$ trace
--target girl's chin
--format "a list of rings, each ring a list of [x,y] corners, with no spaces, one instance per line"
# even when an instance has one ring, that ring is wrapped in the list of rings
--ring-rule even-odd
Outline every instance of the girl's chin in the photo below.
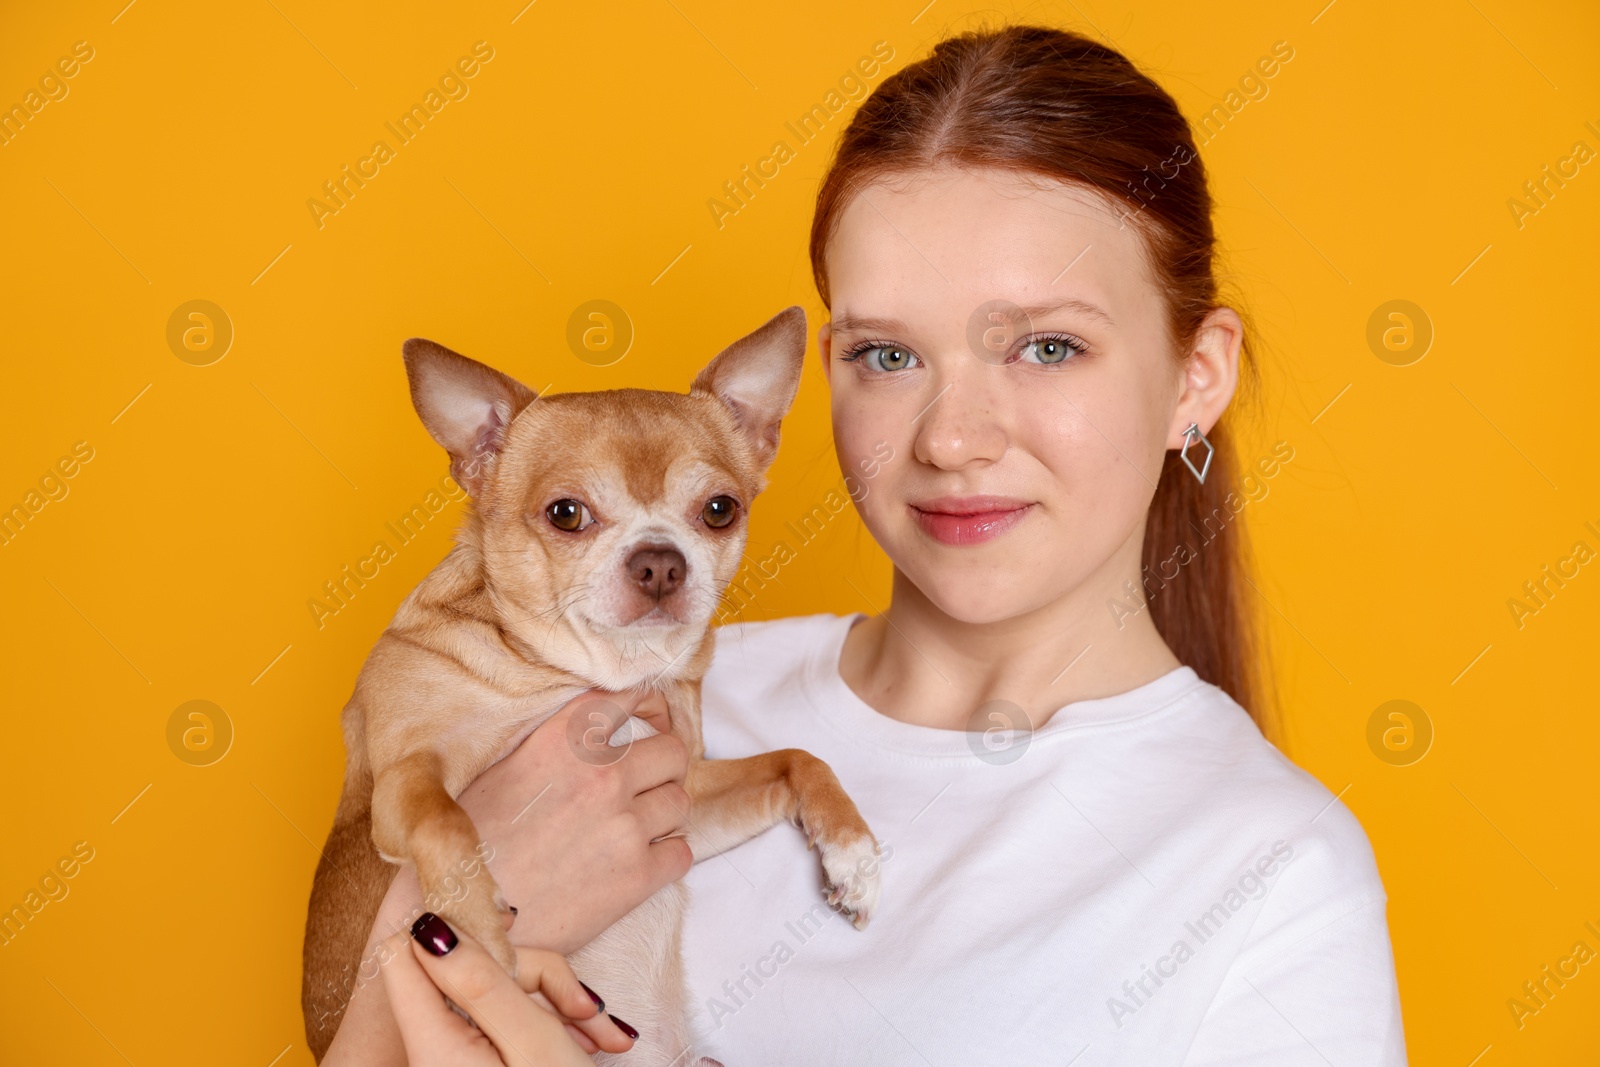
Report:
[[[975,569],[968,573],[951,574],[947,568],[939,568],[936,574],[921,573],[914,567],[909,570],[901,568],[906,577],[932,606],[955,622],[970,625],[982,625],[1003,622],[1037,609],[1057,598],[1049,596],[1034,579],[1024,575],[997,574],[993,568]]]

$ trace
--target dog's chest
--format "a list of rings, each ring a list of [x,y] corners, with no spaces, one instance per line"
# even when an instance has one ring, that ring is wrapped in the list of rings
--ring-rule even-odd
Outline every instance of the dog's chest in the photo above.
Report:
[[[485,701],[461,710],[435,742],[446,763],[445,786],[454,797],[472,780],[509,754],[568,701],[585,690],[583,686],[563,685],[523,697]]]

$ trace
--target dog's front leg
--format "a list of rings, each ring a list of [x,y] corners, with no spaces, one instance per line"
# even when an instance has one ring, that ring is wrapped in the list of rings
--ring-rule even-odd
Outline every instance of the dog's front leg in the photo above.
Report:
[[[731,848],[785,819],[795,822],[819,850],[827,881],[828,903],[840,907],[858,929],[864,929],[875,912],[879,895],[878,850],[874,835],[830,767],[818,758],[800,749],[785,749],[741,759],[692,761],[685,786],[693,802],[688,838],[696,862]]]
[[[476,940],[514,977],[517,958],[506,931],[507,905],[478,849],[479,839],[471,819],[444,788],[442,761],[436,752],[424,751],[410,754],[377,771],[372,802],[372,838],[378,850],[388,861],[415,863],[426,909],[444,917],[454,927]]]

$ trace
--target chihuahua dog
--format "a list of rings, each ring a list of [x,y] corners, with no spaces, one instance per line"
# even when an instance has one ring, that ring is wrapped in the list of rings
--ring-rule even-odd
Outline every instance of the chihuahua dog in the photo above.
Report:
[[[413,863],[428,905],[516,973],[505,900],[491,874],[472,821],[454,799],[483,771],[510,752],[563,704],[585,690],[659,689],[691,759],[686,788],[693,804],[687,836],[696,862],[745,841],[785,818],[797,823],[819,851],[828,899],[863,929],[878,905],[877,840],[827,764],[795,748],[738,760],[705,760],[698,692],[712,653],[711,615],[743,558],[749,508],[776,453],[780,423],[797,391],[806,341],[805,313],[793,306],[715,356],[684,394],[628,389],[538,397],[518,381],[428,340],[411,338],[402,349],[413,403],[427,431],[449,454],[452,474],[472,499],[452,552],[407,596],[365,662],[341,719],[348,763],[333,827],[315,875],[304,946],[303,1004],[309,1045],[319,1062],[331,1041],[377,912],[398,864]],[[625,1059],[601,1053],[596,1062],[661,1067],[678,1062],[689,1047],[687,1000],[678,948],[687,890],[668,885],[568,959],[641,1034]],[[630,718],[616,738],[648,736],[650,724]]]

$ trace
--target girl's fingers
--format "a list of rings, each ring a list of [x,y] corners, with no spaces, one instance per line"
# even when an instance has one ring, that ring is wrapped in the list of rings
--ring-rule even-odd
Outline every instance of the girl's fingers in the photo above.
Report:
[[[515,982],[528,994],[542,993],[550,1005],[557,1013],[575,1021],[589,1018],[598,1013],[598,996],[591,997],[563,957],[552,951],[521,946],[513,946],[517,956],[518,975]]]
[[[658,734],[669,734],[671,730],[670,711],[663,691],[651,689],[631,709],[630,714],[647,722],[656,729]]]
[[[618,761],[618,767],[632,791],[636,795],[670,782],[682,783],[686,778],[688,766],[688,748],[681,739],[669,733],[661,733],[654,736],[639,739],[632,742],[625,759]]]
[[[602,994],[591,991],[580,981],[562,955],[546,950],[517,947],[518,965],[517,983],[536,1000],[543,998],[569,1023],[568,1029],[584,1037],[578,1043],[588,1051],[625,1052],[632,1048],[633,1039],[606,1014]]]
[[[562,1020],[533,1002],[488,953],[473,940],[452,930],[442,918],[427,912],[414,924],[412,953],[436,988],[468,1014],[508,1067],[592,1067],[592,1061],[566,1034]]]
[[[684,836],[669,836],[649,844],[647,855],[654,886],[661,887],[685,877],[694,863],[692,848]]]
[[[385,939],[382,970],[386,992],[410,1061],[419,1064],[441,1063],[459,1059],[463,1045],[473,1040],[475,1036],[469,1024],[452,1010],[413,953],[410,936],[403,931]]]
[[[634,807],[639,823],[648,840],[654,841],[671,835],[686,832],[690,819],[690,799],[685,789],[676,782],[670,782],[640,794],[635,798]]]
[[[411,1061],[421,1065],[461,1063],[463,1046],[482,1043],[486,1063],[500,1063],[498,1055],[490,1050],[481,1032],[452,1010],[421,964],[422,957],[409,948],[411,938],[404,930],[386,940],[383,953],[386,990]],[[600,1051],[601,1047],[572,1021],[564,1021],[565,1032],[588,1056]],[[580,986],[581,1005],[569,995],[562,998],[579,1012],[599,1015],[594,1004]],[[528,956],[536,950],[518,948],[519,972],[537,966]],[[543,995],[530,989],[530,1000],[555,1015],[555,1008]]]

